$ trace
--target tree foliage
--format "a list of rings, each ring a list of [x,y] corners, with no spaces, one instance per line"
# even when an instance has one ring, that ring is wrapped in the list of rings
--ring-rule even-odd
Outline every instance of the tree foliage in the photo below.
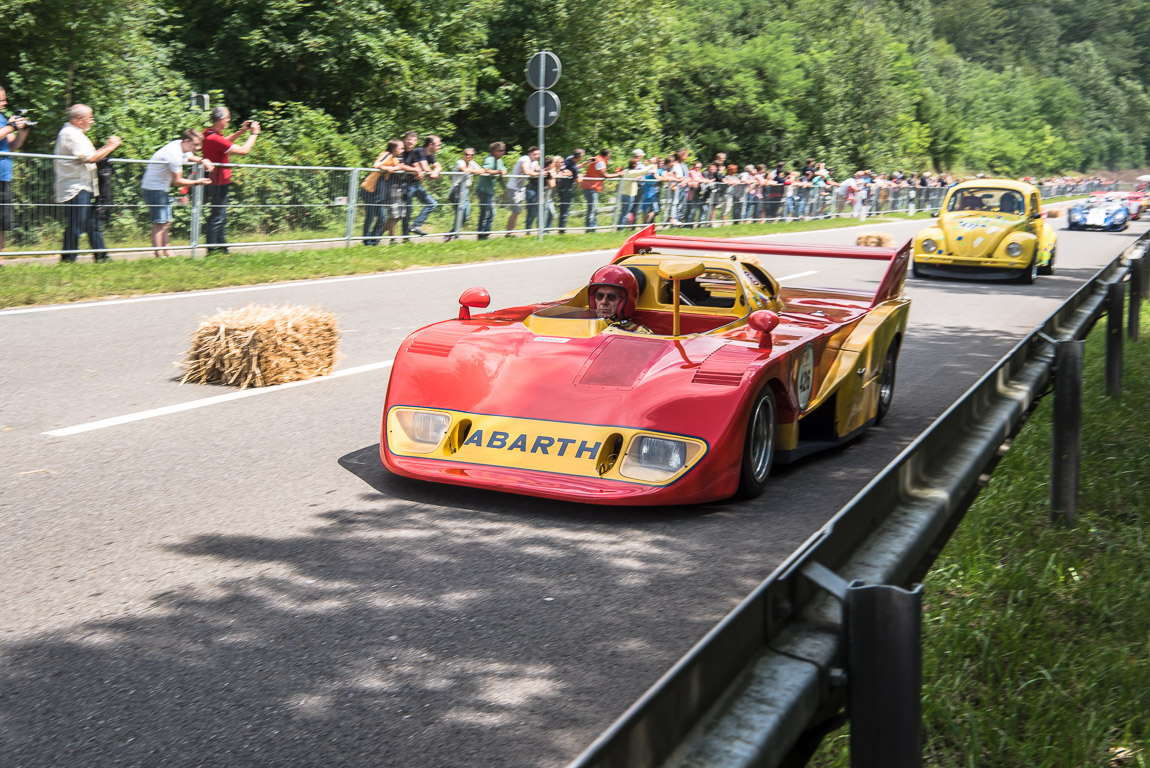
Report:
[[[725,150],[734,162],[792,162],[813,154],[840,167],[968,168],[1013,174],[1142,165],[1150,147],[1150,0],[970,0],[962,4],[937,0],[810,0],[682,0],[444,0],[430,6],[387,0],[188,0],[176,7],[149,0],[13,0],[5,9],[6,41],[0,52],[0,74],[14,108],[30,108],[44,123],[26,148],[45,152],[67,104],[85,102],[97,111],[96,139],[115,132],[125,138],[124,155],[142,157],[186,127],[203,127],[207,115],[188,108],[188,93],[205,91],[239,117],[258,116],[268,132],[253,158],[271,163],[361,164],[406,128],[439,133],[452,145],[535,144],[536,132],[524,120],[526,61],[535,50],[553,49],[563,60],[561,120],[547,131],[547,147],[565,152],[576,146],[669,150],[685,145],[701,157]]]

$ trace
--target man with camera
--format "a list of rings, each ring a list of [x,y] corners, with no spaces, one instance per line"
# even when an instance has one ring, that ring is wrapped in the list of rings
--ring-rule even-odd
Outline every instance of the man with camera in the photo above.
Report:
[[[172,218],[170,191],[171,186],[184,187],[210,184],[210,178],[189,179],[183,176],[183,165],[187,162],[199,164],[210,174],[214,165],[208,160],[195,156],[194,152],[202,148],[202,134],[196,130],[186,130],[181,137],[166,144],[154,153],[145,169],[141,182],[141,195],[149,209],[152,223],[151,238],[157,258],[173,256],[170,249],[170,229]]]
[[[229,135],[224,134],[230,121],[230,111],[225,107],[215,107],[211,113],[211,126],[203,134],[203,157],[214,164],[229,163],[232,155],[245,155],[251,152],[261,129],[259,123],[253,120],[244,121],[239,129]],[[211,173],[210,183],[205,190],[210,208],[207,226],[208,253],[219,252],[228,253],[226,232],[227,200],[231,182],[231,167],[214,167]],[[234,144],[246,132],[250,134],[242,144]]]
[[[24,142],[31,127],[36,124],[21,116],[14,117],[10,122],[1,112],[7,106],[6,89],[0,85],[0,152],[16,152]],[[13,168],[12,157],[0,156],[0,253],[5,248],[5,232],[10,231],[14,228],[14,214],[12,190]]]
[[[98,151],[86,134],[94,123],[93,110],[88,105],[76,104],[68,109],[66,122],[59,132],[53,154],[66,157],[54,160],[56,180],[55,201],[65,206],[66,221],[61,262],[76,262],[80,233],[86,233],[96,262],[107,262],[108,258],[94,203],[99,194],[96,163],[111,154],[121,143],[120,137],[112,135]]]

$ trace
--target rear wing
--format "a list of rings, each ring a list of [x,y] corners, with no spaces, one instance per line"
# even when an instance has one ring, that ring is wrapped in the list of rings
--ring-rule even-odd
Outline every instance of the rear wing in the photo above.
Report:
[[[616,263],[629,256],[647,253],[660,248],[709,252],[797,256],[884,261],[889,264],[871,303],[874,306],[901,295],[910,259],[910,239],[898,247],[847,246],[810,244],[759,243],[728,239],[663,235],[655,235],[655,225],[650,225],[629,238],[620,248],[612,263]]]

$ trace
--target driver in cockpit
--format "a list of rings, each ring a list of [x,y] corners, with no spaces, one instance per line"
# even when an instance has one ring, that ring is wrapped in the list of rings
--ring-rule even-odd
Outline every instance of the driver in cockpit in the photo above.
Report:
[[[607,265],[596,271],[590,281],[588,289],[588,302],[595,315],[607,321],[608,327],[639,334],[652,334],[649,329],[635,322],[631,318],[637,303],[639,292],[638,283],[634,275],[627,269],[618,265]]]

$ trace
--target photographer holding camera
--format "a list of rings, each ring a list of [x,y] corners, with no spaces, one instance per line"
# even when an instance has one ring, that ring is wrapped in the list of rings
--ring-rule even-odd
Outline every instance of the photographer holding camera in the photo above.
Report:
[[[203,157],[214,164],[229,163],[231,155],[246,155],[251,151],[260,132],[260,124],[252,120],[244,121],[238,130],[229,135],[224,135],[230,121],[230,111],[225,107],[215,107],[211,113],[211,126],[203,134]],[[228,253],[226,231],[227,199],[231,181],[231,168],[217,167],[211,171],[211,181],[206,190],[210,211],[207,224],[208,253]],[[246,132],[250,132],[243,144],[234,144]]]
[[[0,85],[0,152],[16,152],[24,142],[31,127],[36,124],[21,116],[15,117],[10,121],[1,113],[7,104],[6,89]],[[5,232],[10,231],[14,228],[14,214],[12,190],[13,168],[12,157],[0,156],[0,253],[5,248]]]
[[[65,205],[66,221],[61,262],[76,262],[80,233],[87,233],[96,263],[109,261],[95,208],[95,201],[99,194],[96,163],[111,154],[122,143],[119,136],[109,136],[104,146],[97,150],[87,135],[94,122],[93,110],[88,105],[76,104],[67,110],[68,120],[59,132],[53,154],[68,158],[54,160],[56,178],[55,201]]]

